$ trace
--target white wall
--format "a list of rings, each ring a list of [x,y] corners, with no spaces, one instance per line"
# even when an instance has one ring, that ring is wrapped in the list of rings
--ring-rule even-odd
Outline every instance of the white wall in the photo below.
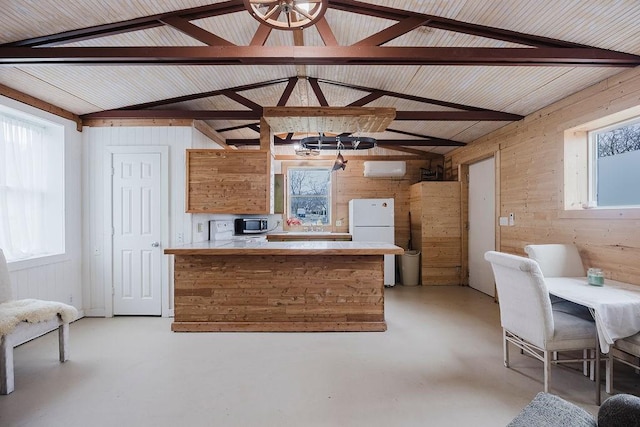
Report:
[[[83,260],[86,267],[83,271],[83,303],[87,316],[101,316],[110,315],[106,310],[106,298],[111,298],[110,292],[105,292],[107,274],[111,268],[107,263],[105,253],[106,245],[111,236],[104,236],[104,223],[109,220],[109,213],[105,211],[105,180],[110,179],[108,173],[104,170],[106,147],[111,146],[169,146],[169,242],[162,242],[162,247],[169,247],[192,241],[192,232],[191,215],[185,213],[185,154],[187,148],[193,148],[195,131],[190,127],[159,127],[85,127],[83,133],[83,143],[86,148],[83,153],[84,172],[82,177],[83,187],[83,231],[85,250]],[[169,309],[173,309],[172,298],[173,291],[171,270],[169,276],[169,295],[163,296],[167,298]]]
[[[82,310],[82,294],[83,290],[81,284],[82,271],[81,210],[81,194],[82,140],[81,133],[76,130],[76,123],[18,102],[8,98],[0,96],[0,104],[49,121],[64,126],[65,150],[64,154],[65,170],[64,184],[65,202],[65,234],[66,250],[64,255],[52,257],[48,259],[23,261],[9,264],[10,275],[15,296],[20,299],[27,298],[33,298],[59,301],[71,304]]]

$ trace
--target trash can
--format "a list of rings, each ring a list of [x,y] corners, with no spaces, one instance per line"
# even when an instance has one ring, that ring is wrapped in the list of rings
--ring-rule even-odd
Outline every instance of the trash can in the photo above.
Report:
[[[420,251],[412,250],[407,250],[401,257],[401,281],[404,286],[415,286],[419,284],[420,280],[419,276],[420,268]]]

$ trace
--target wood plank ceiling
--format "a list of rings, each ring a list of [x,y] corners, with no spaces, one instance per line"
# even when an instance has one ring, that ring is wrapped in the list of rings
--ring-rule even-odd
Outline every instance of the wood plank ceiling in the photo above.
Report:
[[[395,0],[325,0],[326,12],[314,25],[293,31],[274,29],[253,19],[243,0],[212,1],[176,0],[170,2],[113,0],[108,2],[45,0],[38,2],[15,2],[4,6],[0,21],[0,83],[8,90],[20,91],[82,116],[83,121],[157,118],[192,119],[205,122],[232,146],[258,145],[259,121],[265,107],[363,107],[396,109],[395,118],[384,131],[368,134],[357,128],[350,131],[377,138],[386,147],[405,151],[409,148],[440,154],[465,144],[575,92],[640,63],[640,46],[635,25],[640,17],[640,1],[541,0],[536,2],[496,0],[407,1]],[[278,137],[275,143],[289,146],[300,136],[294,131]]]

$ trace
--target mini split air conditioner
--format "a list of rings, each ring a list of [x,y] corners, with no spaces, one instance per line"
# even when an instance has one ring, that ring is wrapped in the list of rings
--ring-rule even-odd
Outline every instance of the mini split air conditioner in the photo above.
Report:
[[[405,175],[406,171],[406,161],[366,161],[364,164],[364,177],[401,177]]]

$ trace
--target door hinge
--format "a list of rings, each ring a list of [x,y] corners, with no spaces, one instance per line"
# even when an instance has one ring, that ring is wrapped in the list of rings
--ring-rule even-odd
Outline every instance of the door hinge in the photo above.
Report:
[[[111,170],[111,176],[115,176],[115,169],[112,165]]]
[[[115,286],[112,286],[112,296],[116,295],[115,294]]]

